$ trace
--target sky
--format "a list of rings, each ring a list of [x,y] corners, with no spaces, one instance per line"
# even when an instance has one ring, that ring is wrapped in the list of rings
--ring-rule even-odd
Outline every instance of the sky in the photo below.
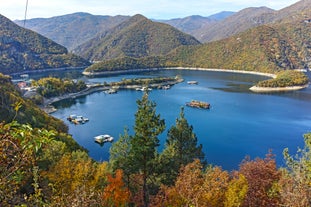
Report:
[[[284,8],[298,2],[298,0],[28,0],[27,19],[36,18],[46,18],[79,12],[85,12],[97,15],[108,15],[112,16],[119,15],[130,15],[141,14],[151,19],[166,19],[181,18],[193,15],[209,16],[222,11],[238,11],[248,7],[256,7],[265,6],[277,10]],[[0,14],[3,15],[12,20],[24,20],[26,5],[27,0],[0,0]]]

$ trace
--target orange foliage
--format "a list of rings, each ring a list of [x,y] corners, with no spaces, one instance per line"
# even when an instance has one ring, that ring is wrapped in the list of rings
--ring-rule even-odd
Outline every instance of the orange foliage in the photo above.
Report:
[[[129,190],[125,187],[125,185],[123,181],[123,171],[119,169],[120,170],[116,170],[115,177],[111,176],[113,175],[108,175],[108,185],[105,187],[103,195],[103,205],[106,206],[126,206],[127,203],[129,203],[129,198],[130,194]]]
[[[199,160],[197,158],[195,161],[181,168],[180,173],[176,181],[175,186],[169,187],[165,186],[161,186],[161,189],[157,196],[152,200],[152,206],[164,207],[165,206],[197,206],[195,207],[204,206],[223,206],[225,195],[227,188],[229,180],[229,176],[228,172],[222,170],[218,167],[209,168],[205,173],[202,170],[202,166]]]
[[[251,207],[255,206],[268,207],[279,206],[280,199],[277,190],[276,186],[281,175],[276,166],[276,162],[273,156],[270,152],[265,159],[261,159],[257,158],[252,161],[248,159],[243,161],[240,167],[240,173],[244,175],[248,182],[248,191],[244,201],[243,206]]]

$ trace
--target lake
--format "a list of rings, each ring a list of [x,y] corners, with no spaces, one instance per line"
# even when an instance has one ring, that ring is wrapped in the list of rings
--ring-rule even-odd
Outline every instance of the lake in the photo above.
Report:
[[[164,70],[154,72],[109,76],[97,78],[85,78],[78,72],[61,73],[74,78],[80,78],[88,82],[97,82],[101,83],[121,80],[123,78],[167,76],[181,75],[186,81],[176,85],[167,90],[152,90],[148,98],[157,104],[156,110],[166,122],[166,131],[159,137],[161,144],[159,151],[163,149],[168,129],[174,124],[179,115],[181,107],[185,107],[185,116],[198,138],[198,142],[202,144],[208,163],[221,166],[227,170],[238,169],[240,162],[248,155],[253,159],[257,157],[264,158],[270,149],[276,155],[276,159],[279,166],[284,165],[282,150],[288,147],[291,153],[295,153],[298,147],[303,147],[303,134],[311,131],[311,112],[310,108],[311,98],[311,87],[299,91],[259,94],[247,90],[257,82],[268,78],[262,76],[222,72],[215,72],[182,70]],[[99,161],[109,160],[109,149],[112,143],[106,143],[102,146],[94,142],[93,137],[100,134],[110,134],[117,140],[124,131],[125,126],[129,128],[131,134],[133,134],[134,116],[137,109],[136,100],[142,97],[142,91],[122,90],[115,94],[106,94],[102,92],[98,92],[73,100],[67,100],[54,104],[59,110],[51,115],[63,120],[69,127],[69,132],[79,144],[89,150],[90,156]],[[194,99],[211,103],[211,109],[207,110],[186,107],[185,103]],[[91,120],[85,124],[81,125],[70,124],[66,118],[71,114],[75,114],[85,116]],[[191,80],[198,81],[198,85],[190,85],[186,83]]]

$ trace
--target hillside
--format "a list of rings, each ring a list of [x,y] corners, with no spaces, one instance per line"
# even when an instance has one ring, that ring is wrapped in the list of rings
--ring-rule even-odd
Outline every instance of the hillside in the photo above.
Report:
[[[303,19],[307,19],[310,18],[311,8],[311,0],[302,0],[292,5],[277,11],[277,14],[275,18],[275,22],[279,21],[280,22],[291,22]]]
[[[175,49],[165,57],[160,57],[131,61],[122,59],[95,64],[85,70],[97,72],[107,70],[130,69],[141,68],[150,65],[150,67],[190,67],[230,69],[273,73],[279,70],[288,69],[307,68],[311,68],[311,15],[307,20],[301,19],[290,22],[283,23],[279,23],[272,25],[262,25],[226,39],[221,40],[196,46],[186,46]]]
[[[244,9],[220,21],[215,22],[214,24],[205,26],[198,30],[194,33],[190,33],[201,42],[209,42],[223,39],[255,27],[266,24],[274,24],[278,22],[290,22],[296,19],[300,19],[305,16],[306,18],[310,14],[311,0],[302,0],[292,5],[277,11],[267,8],[268,7],[248,8]]]
[[[167,20],[155,20],[157,21],[168,24],[178,29],[183,32],[184,32],[193,36],[199,40],[201,39],[202,34],[204,34],[204,30],[209,27],[210,27],[216,23],[234,14],[234,12],[225,11],[207,17],[203,17],[198,15],[194,15],[183,18],[179,18]]]
[[[270,9],[266,7],[250,7],[252,8],[247,8],[240,11],[228,17],[221,21],[216,22],[212,25],[210,25],[203,27],[195,34],[192,34],[196,37],[201,37],[198,39],[202,42],[209,42],[226,38],[244,31],[248,29],[253,28],[257,26],[271,22],[274,17],[274,10]]]
[[[25,124],[30,124],[32,127],[50,129],[54,129],[58,131],[67,132],[68,128],[62,121],[50,116],[37,107],[34,103],[29,100],[22,98],[21,92],[12,84],[10,76],[4,75],[0,73],[0,96],[1,100],[0,105],[0,120],[8,123],[14,120],[20,123]]]
[[[24,71],[25,70],[34,70],[50,68],[75,67],[87,66],[89,63],[85,60],[75,55],[68,53],[66,48],[39,34],[19,26],[0,14],[0,72],[6,74]]]
[[[130,18],[129,16],[109,16],[93,15],[86,13],[75,13],[71,14],[49,18],[38,18],[27,20],[25,27],[41,34],[64,46],[70,50],[93,38],[98,34],[108,30],[119,24],[124,21]],[[23,26],[24,22],[23,20],[14,21],[19,25]]]
[[[150,56],[165,55],[173,49],[183,45],[197,45],[201,43],[193,37],[184,33],[183,33],[171,26],[166,24],[154,22],[141,15],[135,15],[128,20],[122,23],[110,30],[85,43],[72,51],[88,60],[95,61],[124,57],[133,57],[137,58]]]

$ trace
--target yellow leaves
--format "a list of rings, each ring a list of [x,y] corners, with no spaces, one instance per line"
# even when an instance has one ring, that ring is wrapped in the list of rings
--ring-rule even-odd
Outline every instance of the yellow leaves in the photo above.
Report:
[[[83,186],[87,188],[90,187],[94,187],[100,180],[100,173],[104,178],[106,173],[106,165],[99,165],[99,168],[96,168],[96,166],[90,158],[84,159],[80,157],[83,157],[84,152],[80,152],[81,155],[77,155],[78,152],[75,152],[75,155],[71,154],[67,154],[62,157],[59,162],[56,163],[55,166],[50,169],[47,173],[49,180],[54,184],[55,188],[59,188],[59,192],[69,192],[67,193],[73,192]],[[75,160],[74,156],[77,157]]]
[[[213,168],[208,169],[206,173],[205,172],[203,187],[202,185],[203,190],[202,197],[204,201],[204,204],[202,201],[201,205],[208,206],[220,206],[223,202],[225,198],[225,195],[229,180],[229,175],[227,171],[223,171],[221,168],[217,167],[213,167]]]
[[[238,174],[238,172],[228,184],[228,186],[227,190],[225,194],[225,199],[224,206],[227,207],[240,207],[246,195],[248,188],[248,184],[246,178],[242,174]]]

